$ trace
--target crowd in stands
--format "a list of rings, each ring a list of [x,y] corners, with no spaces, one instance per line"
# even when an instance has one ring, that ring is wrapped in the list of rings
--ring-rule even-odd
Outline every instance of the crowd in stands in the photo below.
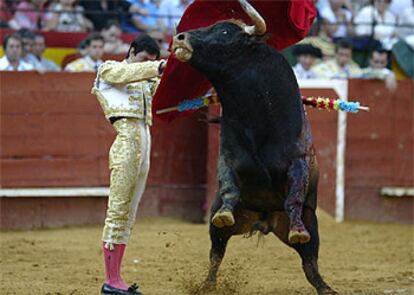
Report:
[[[0,70],[21,70],[56,71],[60,70],[56,64],[42,57],[45,47],[45,39],[41,32],[55,31],[60,32],[88,32],[92,34],[79,45],[80,58],[64,67],[65,71],[95,71],[100,64],[104,53],[117,54],[125,54],[129,46],[121,40],[122,33],[149,33],[160,45],[164,59],[168,54],[168,44],[165,37],[172,35],[181,15],[192,0],[12,0],[0,0],[0,26],[17,31],[5,39],[3,45],[5,55],[0,61]],[[395,87],[395,76],[391,70],[391,55],[398,55],[397,60],[402,63],[405,71],[412,78],[414,54],[414,0],[315,0],[318,10],[318,14],[309,36],[292,50],[297,62],[293,70],[299,79],[321,78],[326,79],[365,78],[383,79],[391,89]],[[365,52],[366,62],[355,62],[352,55],[356,52]],[[362,69],[361,65],[368,67]]]
[[[190,0],[78,0],[0,0],[1,16],[1,27],[9,27],[16,30],[24,28],[31,30],[53,31],[64,32],[80,32],[101,31],[110,19],[118,22],[123,32],[150,32],[156,30],[160,30],[165,33],[172,33],[181,16],[186,8],[190,4]]]

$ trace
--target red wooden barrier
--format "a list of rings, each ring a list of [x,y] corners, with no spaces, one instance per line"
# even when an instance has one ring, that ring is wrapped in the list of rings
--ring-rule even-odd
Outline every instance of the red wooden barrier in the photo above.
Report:
[[[346,190],[345,217],[349,219],[361,219],[377,221],[389,221],[407,223],[414,223],[414,197],[388,198],[380,195],[380,189],[385,186],[406,187],[414,188],[414,84],[412,80],[400,81],[396,93],[390,93],[381,81],[351,80],[349,86],[349,97],[359,98],[364,105],[369,105],[372,110],[368,113],[348,116],[346,163],[346,175],[345,186]]]
[[[96,98],[89,93],[95,76],[89,73],[50,73],[43,75],[35,73],[1,72],[1,165],[0,187],[5,188],[48,187],[82,187],[109,186],[108,157],[109,148],[114,138],[114,132],[111,126],[105,119]],[[200,221],[204,215],[203,206],[205,195],[206,138],[207,126],[199,120],[202,112],[186,118],[180,119],[168,124],[155,120],[152,130],[153,144],[151,160],[151,169],[147,188],[142,205],[142,214],[147,215],[165,215]],[[64,223],[59,207],[71,205],[73,209],[67,212],[75,212],[76,201],[64,197],[49,203],[50,198],[41,201],[37,198],[0,198],[1,216],[0,227],[31,227],[30,219],[35,225],[42,224],[46,226],[58,226]],[[100,212],[98,220],[95,213],[85,219],[68,216],[65,221],[70,224],[81,222],[95,223],[102,220],[104,211]],[[91,198],[88,209],[78,207],[83,212],[94,211],[105,206],[106,198]],[[10,208],[35,208],[39,206],[43,209],[15,211]],[[21,203],[32,204],[27,206],[21,207]],[[44,212],[40,216],[35,212]]]
[[[36,73],[4,73],[0,74],[1,91],[0,184],[2,188],[50,187],[80,187],[109,186],[109,176],[107,155],[114,136],[112,128],[104,118],[97,101],[89,92],[95,75],[87,73],[51,73],[43,75]],[[356,80],[349,83],[349,98],[354,98],[371,107],[371,113],[348,114],[345,181],[346,194],[345,203],[345,219],[365,219],[409,223],[413,221],[413,197],[386,198],[379,193],[382,186],[414,186],[413,154],[414,121],[413,101],[414,87],[412,81],[400,82],[397,92],[391,96],[381,82]],[[216,188],[216,163],[218,152],[218,125],[208,126],[198,119],[205,116],[202,111],[189,117],[176,120],[171,125],[155,120],[152,130],[153,144],[150,175],[140,212],[145,215],[159,215],[201,220],[214,195]],[[103,220],[106,198],[4,198],[0,198],[0,228],[23,228],[57,226],[72,224],[97,223]],[[319,206],[333,215],[335,208],[336,147],[337,137],[337,113],[308,109],[320,168]],[[306,90],[305,95],[321,95],[335,97],[334,92],[327,90]]]

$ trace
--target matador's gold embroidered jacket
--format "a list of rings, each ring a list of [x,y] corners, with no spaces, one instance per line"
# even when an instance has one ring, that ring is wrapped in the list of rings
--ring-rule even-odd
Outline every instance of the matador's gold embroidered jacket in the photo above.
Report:
[[[159,68],[161,61],[150,61],[138,63],[132,63],[112,61],[108,61],[101,65],[98,71],[92,91],[97,97],[105,114],[105,116],[108,120],[112,117],[128,117],[141,119],[145,121],[148,125],[152,125],[152,98],[159,83]]]

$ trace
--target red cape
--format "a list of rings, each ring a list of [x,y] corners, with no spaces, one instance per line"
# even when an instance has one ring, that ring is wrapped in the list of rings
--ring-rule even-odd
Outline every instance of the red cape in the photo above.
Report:
[[[311,26],[316,15],[316,10],[312,0],[251,0],[250,2],[261,15],[264,19],[267,25],[267,32],[271,34],[267,42],[277,50],[281,50],[303,39],[307,34]],[[166,108],[177,106],[181,101],[196,98],[205,94],[212,87],[205,76],[193,68],[187,63],[183,63],[179,61],[172,55],[171,55],[158,88],[154,97],[153,106],[153,111],[156,116],[162,119],[169,121],[177,117],[180,113],[176,111],[158,115],[156,115],[156,111]],[[237,0],[195,0],[185,11],[177,28],[178,33],[209,26],[221,20],[232,19],[239,19],[250,25],[251,21],[242,9]]]

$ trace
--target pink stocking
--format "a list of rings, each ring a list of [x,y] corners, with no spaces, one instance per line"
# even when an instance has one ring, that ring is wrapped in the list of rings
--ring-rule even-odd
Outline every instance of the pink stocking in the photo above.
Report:
[[[106,276],[105,283],[113,287],[124,290],[128,290],[128,285],[122,280],[121,275],[121,264],[126,245],[124,244],[112,244],[113,249],[111,250],[105,246],[105,241],[103,244],[103,248],[105,264],[105,272]]]

